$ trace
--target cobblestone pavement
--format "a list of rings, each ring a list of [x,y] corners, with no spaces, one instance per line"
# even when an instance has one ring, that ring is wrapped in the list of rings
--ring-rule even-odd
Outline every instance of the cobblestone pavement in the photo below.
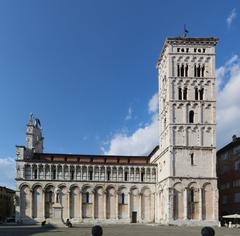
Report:
[[[136,224],[132,225],[102,225],[103,229],[103,236],[165,236],[177,236],[175,235],[184,236],[194,236],[201,235],[200,233],[201,227],[187,227],[163,226],[141,225]],[[72,228],[47,226],[43,228],[39,226],[3,226],[0,225],[0,236],[54,236],[91,236],[91,229],[92,225],[77,225]],[[240,229],[217,228],[216,226],[215,231],[216,232],[215,236],[231,236],[240,235]]]

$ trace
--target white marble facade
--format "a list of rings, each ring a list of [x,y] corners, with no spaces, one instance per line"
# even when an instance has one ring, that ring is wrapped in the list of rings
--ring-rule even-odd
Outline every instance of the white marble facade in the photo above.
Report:
[[[123,223],[135,222],[142,223],[182,224],[193,225],[217,225],[218,217],[218,194],[216,172],[216,138],[215,49],[217,38],[199,38],[180,37],[176,38],[166,38],[157,66],[159,74],[159,101],[160,109],[159,116],[160,132],[159,147],[156,147],[150,155],[137,157],[76,155],[47,153],[43,153],[43,140],[40,121],[31,116],[27,126],[26,146],[17,146],[16,170],[17,192],[16,220],[23,222],[40,222],[44,220],[58,223],[68,218],[75,222],[100,222]]]

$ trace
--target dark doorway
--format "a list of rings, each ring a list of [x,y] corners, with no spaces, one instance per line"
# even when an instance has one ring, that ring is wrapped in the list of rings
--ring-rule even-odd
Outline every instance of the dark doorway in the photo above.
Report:
[[[134,211],[132,213],[132,223],[137,223],[137,213],[138,212]]]

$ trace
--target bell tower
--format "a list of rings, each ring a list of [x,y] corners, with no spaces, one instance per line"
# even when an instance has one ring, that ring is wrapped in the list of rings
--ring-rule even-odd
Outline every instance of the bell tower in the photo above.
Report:
[[[160,132],[159,156],[155,161],[158,165],[158,185],[161,197],[163,203],[161,212],[158,217],[159,221],[164,223],[183,224],[216,224],[218,217],[218,196],[216,172],[216,101],[215,86],[216,82],[215,69],[215,49],[218,39],[214,38],[193,38],[185,36],[183,37],[167,38],[165,42],[157,64],[157,68],[159,76]]]
[[[26,148],[32,150],[32,152],[41,153],[43,152],[43,142],[42,131],[41,126],[40,119],[36,118],[33,120],[33,115],[31,112],[27,126],[26,135]]]

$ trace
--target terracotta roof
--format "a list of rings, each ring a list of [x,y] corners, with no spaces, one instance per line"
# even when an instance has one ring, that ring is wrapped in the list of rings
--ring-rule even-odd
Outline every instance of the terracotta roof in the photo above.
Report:
[[[31,161],[44,162],[67,162],[72,163],[76,162],[81,163],[92,163],[101,164],[105,163],[114,164],[149,164],[150,158],[150,156],[133,156],[113,155],[99,155],[79,154],[70,154],[50,153],[33,153],[33,158],[29,159],[26,159],[26,161],[31,160]]]

